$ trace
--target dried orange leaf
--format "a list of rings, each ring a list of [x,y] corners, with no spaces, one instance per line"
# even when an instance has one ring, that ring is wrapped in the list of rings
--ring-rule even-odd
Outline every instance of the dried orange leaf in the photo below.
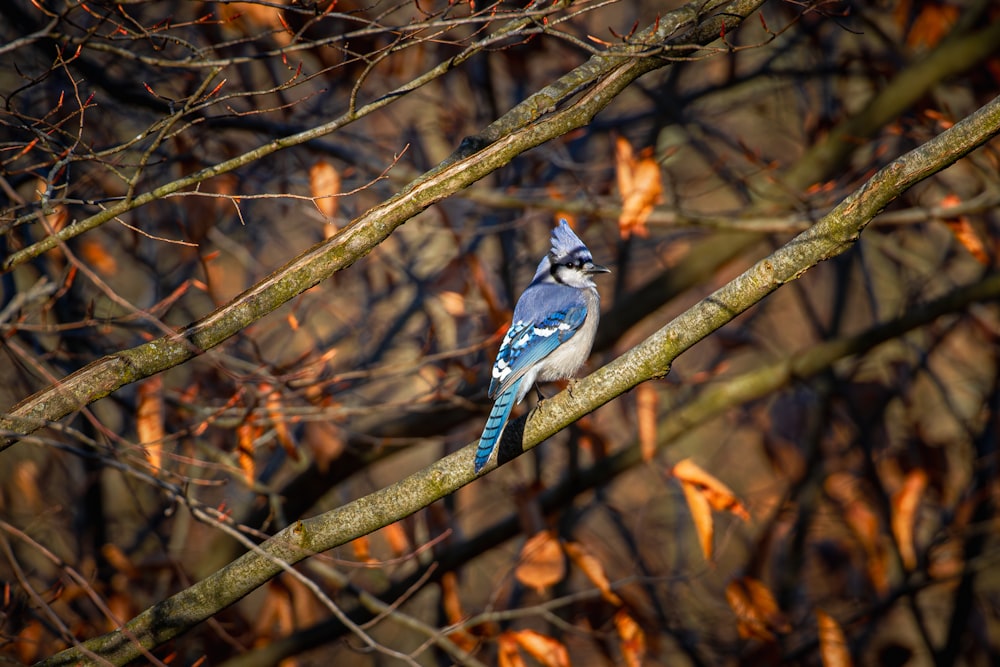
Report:
[[[518,643],[512,632],[504,632],[498,639],[498,663],[499,667],[526,667],[524,660],[518,649]]]
[[[888,591],[888,566],[880,526],[880,521],[863,491],[857,478],[848,473],[832,473],[824,483],[824,489],[841,507],[843,513],[844,521],[861,544],[866,553],[865,563],[871,582],[880,593]]]
[[[324,160],[319,160],[309,169],[310,189],[314,203],[322,214],[330,221],[334,218],[338,209],[339,194],[341,193],[341,178],[339,172],[328,162]],[[330,230],[336,231],[334,225],[329,225]]]
[[[920,11],[913,20],[906,38],[906,45],[912,48],[923,46],[933,47],[939,43],[944,36],[948,34],[958,17],[959,9],[949,3],[931,1],[922,3]]]
[[[119,592],[115,592],[108,596],[106,603],[108,611],[108,617],[105,622],[105,626],[109,632],[117,628],[127,619],[131,618],[134,614],[135,610],[132,604],[132,596]]]
[[[442,290],[437,295],[445,312],[454,317],[462,316],[466,314],[466,298],[461,294],[454,291]]]
[[[366,563],[374,562],[371,555],[370,540],[368,536],[362,536],[351,541],[351,544],[355,559],[359,562]]]
[[[573,562],[601,592],[603,597],[612,604],[617,606],[622,604],[621,598],[612,590],[611,585],[603,566],[599,559],[588,550],[584,545],[574,542],[569,542],[563,545],[565,551]]]
[[[279,390],[270,388],[267,384],[261,386],[262,393],[266,393],[265,405],[270,422],[275,431],[276,437],[290,459],[294,461],[299,461],[301,457],[296,444],[293,440],[288,427],[288,422],[284,415],[283,397]]]
[[[61,204],[53,206],[46,202],[42,218],[47,234],[54,234],[60,231],[65,226],[69,219],[69,213],[67,207]],[[37,199],[41,201],[46,198],[46,194],[49,190],[48,183],[43,179],[39,178],[36,182],[36,189]]]
[[[569,667],[570,663],[567,649],[562,643],[555,639],[532,630],[526,629],[511,633],[518,645],[545,667]]]
[[[145,448],[150,465],[157,469],[163,467],[163,379],[158,374],[139,383],[138,400],[139,404],[136,408],[135,421],[135,427],[136,433],[139,437],[139,444]]]
[[[684,484],[697,488],[706,498],[714,509],[718,511],[727,511],[746,521],[750,519],[749,514],[744,505],[735,495],[731,489],[719,480],[701,468],[690,459],[684,459],[676,464],[672,470],[672,474]]]
[[[255,477],[254,443],[258,434],[256,429],[251,422],[247,421],[240,424],[237,428],[237,452],[239,467],[243,472],[248,485],[253,485]]]
[[[643,237],[649,236],[645,224],[655,205],[660,202],[663,190],[659,165],[652,157],[651,149],[645,150],[637,157],[628,141],[623,137],[618,137],[615,145],[616,161],[616,172],[619,191],[623,203],[619,221],[619,228],[622,239],[628,239],[633,233]]]
[[[909,570],[915,569],[917,561],[914,538],[915,516],[923,493],[928,483],[928,475],[921,469],[914,469],[907,474],[899,491],[893,496],[891,521],[893,534],[896,540],[904,567]]]
[[[106,276],[112,276],[118,273],[118,265],[116,260],[106,249],[100,242],[88,237],[85,237],[79,241],[78,253],[81,258],[100,273]]]
[[[128,576],[129,579],[133,579],[139,576],[139,573],[129,557],[120,547],[111,543],[106,543],[101,549],[102,555],[110,565],[118,571]]]
[[[959,215],[948,218],[944,218],[944,222],[955,236],[956,240],[982,265],[988,266],[990,262],[990,255],[979,235],[966,216]],[[957,195],[953,193],[944,197],[938,204],[938,208],[946,209],[958,206],[962,203],[962,199]]]
[[[441,583],[442,606],[449,624],[457,624],[465,618],[460,599],[458,595],[458,588],[457,578],[454,572],[447,572],[442,576]]]
[[[21,664],[31,664],[40,656],[40,650],[45,646],[42,641],[45,634],[45,630],[41,623],[33,619],[28,619],[24,626],[13,641],[14,653]]]
[[[526,541],[521,551],[520,562],[516,569],[515,574],[517,580],[541,593],[547,588],[561,581],[565,574],[565,565],[563,552],[558,540],[552,531],[546,530],[538,533]]]
[[[682,482],[682,489],[686,499],[705,559],[710,561],[713,556],[713,545],[714,527],[710,504],[707,498],[695,486]]]
[[[630,667],[641,667],[646,653],[646,640],[645,633],[639,625],[623,608],[615,614],[614,621],[620,642],[620,648],[626,664]]]
[[[447,633],[447,638],[463,650],[467,652],[473,651],[480,641],[468,631],[464,629],[459,629],[452,632]]]
[[[774,597],[765,584],[749,575],[732,580],[727,586],[726,591],[727,601],[737,617],[737,625],[740,636],[744,638],[754,638],[766,641],[774,641],[774,632],[785,633],[791,631],[791,626],[780,610]]]
[[[23,507],[39,513],[45,505],[42,499],[39,464],[34,460],[26,458],[15,463],[14,473],[12,477],[13,486]]]
[[[980,263],[984,265],[990,265],[990,257],[985,245],[966,215],[952,218],[948,218],[943,220],[958,242]],[[942,205],[954,205],[961,202],[950,202],[946,204],[943,199]]]
[[[624,193],[631,192],[634,188],[634,165],[636,161],[633,149],[629,141],[623,137],[617,137],[615,144],[616,175],[618,188],[624,198]]]
[[[654,387],[649,383],[641,383],[636,390],[636,409],[638,436],[643,461],[650,461],[655,454],[657,441],[657,412],[658,396]]]
[[[840,626],[833,617],[821,610],[816,611],[821,660],[824,667],[851,667],[852,661],[845,636]]]
[[[393,554],[398,557],[403,555],[409,552],[411,548],[409,539],[401,522],[395,522],[385,527],[382,531],[388,543]]]

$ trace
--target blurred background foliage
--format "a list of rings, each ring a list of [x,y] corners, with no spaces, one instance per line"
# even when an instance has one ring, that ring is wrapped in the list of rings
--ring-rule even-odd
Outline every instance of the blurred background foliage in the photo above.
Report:
[[[590,369],[612,359],[818,218],[877,169],[995,97],[1000,79],[1000,10],[980,0],[891,2],[773,2],[713,48],[687,54],[632,85],[587,127],[523,154],[488,178],[410,220],[364,259],[191,362],[122,389],[0,454],[0,657],[28,663],[103,632],[233,560],[244,548],[214,522],[196,520],[186,506],[194,502],[253,539],[382,487],[477,438],[486,416],[489,369],[516,296],[529,280],[555,219],[566,216],[613,275],[601,283],[604,315]],[[717,399],[678,435],[660,428],[666,418],[717,389],[833,340],[868,331],[995,272],[1000,172],[996,142],[909,191],[868,229],[854,248],[790,284],[679,359],[669,375],[613,402],[540,447],[399,524],[297,566],[343,609],[365,619],[362,590],[399,606],[366,630],[384,651],[365,650],[300,581],[284,575],[153,654],[169,664],[395,664],[401,651],[419,664],[451,663],[429,639],[442,633],[485,664],[561,664],[563,649],[573,665],[779,664],[985,665],[1000,662],[1000,549],[995,537],[998,395],[996,302],[965,306],[809,376],[764,389],[751,401]],[[392,96],[391,102],[324,136],[277,152],[132,211],[0,275],[0,408],[4,409],[110,352],[129,348],[205,316],[433,166],[513,105],[681,3],[585,0],[556,10],[543,3],[102,1],[9,0],[0,6],[0,240],[5,258],[119,198],[132,196]],[[406,85],[512,17],[536,12],[536,21],[419,88]],[[606,456],[632,448],[640,453],[626,465],[601,471]]]

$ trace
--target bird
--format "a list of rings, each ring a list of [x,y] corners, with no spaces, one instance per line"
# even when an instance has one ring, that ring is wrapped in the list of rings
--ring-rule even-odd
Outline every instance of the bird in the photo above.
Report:
[[[551,234],[551,248],[539,263],[533,278],[516,303],[511,324],[505,335],[494,363],[488,396],[494,403],[475,452],[474,471],[477,475],[495,454],[514,404],[520,403],[536,382],[561,380],[572,377],[589,357],[597,330],[600,313],[600,297],[593,279],[596,274],[609,273],[610,269],[594,263],[591,252],[562,218]]]

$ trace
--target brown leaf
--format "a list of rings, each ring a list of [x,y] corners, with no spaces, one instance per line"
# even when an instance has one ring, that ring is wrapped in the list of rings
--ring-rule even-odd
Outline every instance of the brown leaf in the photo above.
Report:
[[[616,171],[619,192],[623,202],[622,209],[619,219],[619,228],[622,239],[627,239],[634,233],[642,237],[649,236],[645,223],[656,204],[660,202],[663,190],[659,165],[653,158],[651,149],[646,149],[637,157],[627,139],[618,136],[615,147]]]
[[[672,474],[684,484],[693,486],[706,497],[712,508],[718,511],[727,511],[748,522],[750,516],[744,505],[735,495],[729,487],[694,463],[691,459],[684,459],[676,464],[672,470]]]
[[[624,610],[624,609],[620,609],[615,613],[614,621],[620,642],[620,648],[627,667],[641,667],[646,653],[646,638],[644,632],[637,622]]]
[[[892,505],[891,527],[900,552],[901,559],[905,568],[911,570],[917,566],[917,559],[915,549],[914,532],[916,512],[919,507],[921,497],[928,484],[928,477],[926,472],[921,469],[915,469],[907,473],[902,486],[892,498]]]
[[[402,556],[410,551],[411,547],[409,539],[403,526],[402,522],[397,521],[384,527],[382,531],[386,539],[393,554],[398,557]]]
[[[790,632],[791,626],[778,607],[777,603],[767,586],[760,581],[750,576],[745,576],[733,580],[727,585],[726,592],[727,601],[737,617],[738,630],[741,637],[772,641],[776,638],[774,632],[783,633]]]
[[[441,578],[441,604],[449,624],[456,625],[466,618],[458,592],[459,588],[455,572],[447,572]],[[447,638],[464,650],[471,652],[479,641],[464,629],[459,629],[447,634]]]
[[[351,541],[351,544],[355,559],[359,562],[364,563],[371,563],[375,562],[371,555],[370,540],[368,536],[361,536]]]
[[[465,618],[465,614],[462,608],[461,601],[458,594],[458,588],[457,578],[454,572],[447,572],[442,576],[440,586],[441,586],[442,606],[448,623],[454,625],[459,623]]]
[[[131,596],[117,591],[108,595],[106,602],[109,614],[105,621],[106,632],[111,632],[121,625],[124,621],[131,618],[135,613],[135,609],[133,608]]]
[[[563,552],[558,540],[552,531],[544,530],[537,533],[526,541],[521,550],[520,562],[515,571],[515,575],[518,581],[525,585],[535,589],[538,593],[543,593],[545,589],[561,581],[565,575],[565,565]]]
[[[545,667],[570,667],[568,652],[564,644],[553,638],[529,629],[511,632],[517,644]]]
[[[266,393],[265,406],[270,423],[280,444],[292,461],[299,461],[301,457],[296,444],[292,438],[284,412],[283,397],[280,391],[265,383],[260,386],[261,393]]]
[[[921,8],[911,24],[906,39],[906,45],[912,48],[922,46],[933,47],[939,43],[955,23],[958,17],[959,8],[949,3],[926,1],[921,3]]]
[[[871,582],[880,593],[888,591],[888,567],[885,550],[883,546],[879,518],[871,508],[870,503],[861,488],[858,480],[849,473],[844,472],[830,474],[824,483],[824,489],[841,507],[845,522],[865,550],[866,556],[865,563]]]
[[[446,290],[439,291],[437,296],[446,313],[454,317],[458,317],[466,315],[466,298],[458,292]]]
[[[245,421],[238,426],[236,430],[237,434],[237,455],[240,468],[243,472],[248,485],[253,485],[255,478],[254,444],[258,435],[258,429],[249,421]]]
[[[657,442],[657,414],[658,394],[651,383],[642,383],[636,389],[636,414],[639,442],[643,461],[650,461],[655,454]]]
[[[526,664],[518,649],[518,643],[512,632],[504,632],[498,639],[498,667],[526,667]]]
[[[45,633],[42,624],[36,620],[32,619],[28,619],[25,624],[16,637],[13,642],[14,652],[21,664],[29,664],[34,662],[39,656],[40,650],[43,646],[42,640]]]
[[[705,559],[711,561],[713,556],[713,547],[714,525],[709,501],[704,494],[700,492],[698,488],[690,484],[682,483],[682,489],[686,499]]]
[[[985,245],[967,217],[960,215],[955,217],[943,219],[943,221],[953,234],[958,242],[980,263],[987,267],[990,263],[990,257]],[[939,204],[939,208],[947,208],[961,205],[961,199],[956,195],[952,194],[943,198]]]
[[[111,543],[106,543],[101,549],[102,555],[113,568],[125,575],[130,579],[134,579],[138,577],[139,573],[129,557],[119,546]]]
[[[26,458],[14,463],[15,468],[12,477],[13,489],[20,502],[20,506],[27,512],[40,512],[46,506],[42,499],[40,479],[40,469],[38,463],[31,459]]]
[[[65,227],[69,219],[69,213],[67,207],[61,204],[55,205],[47,204],[42,220],[46,231],[50,235],[58,232]],[[42,200],[48,188],[47,182],[43,179],[37,179],[36,192],[38,201]]]
[[[568,542],[563,545],[564,550],[573,562],[601,592],[603,597],[612,604],[618,606],[622,604],[621,598],[612,590],[611,585],[603,566],[599,559],[594,555],[582,544],[574,542]]]
[[[636,161],[633,148],[628,140],[623,137],[617,137],[615,144],[616,178],[619,191],[624,199],[626,193],[631,192],[634,188],[634,165]]]
[[[338,210],[339,195],[341,191],[341,178],[339,173],[328,161],[320,160],[313,164],[309,171],[310,189],[315,205],[328,221],[332,221]],[[335,233],[336,227],[329,223],[328,228]],[[330,238],[332,232],[325,237]]]
[[[840,626],[834,618],[822,610],[816,610],[819,646],[823,667],[852,667],[852,662],[846,639]]]
[[[112,276],[118,273],[118,265],[116,260],[99,241],[89,237],[85,237],[79,240],[78,253],[81,258],[100,273],[106,276]]]

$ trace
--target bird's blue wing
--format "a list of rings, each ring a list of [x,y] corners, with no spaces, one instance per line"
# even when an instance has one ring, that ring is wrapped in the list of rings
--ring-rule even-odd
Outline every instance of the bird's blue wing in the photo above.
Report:
[[[517,309],[515,311],[515,320],[505,336],[492,371],[492,378],[489,393],[490,398],[495,398],[509,388],[518,380],[535,364],[551,353],[561,344],[574,335],[586,319],[587,312],[586,307],[582,300],[573,299],[559,308],[534,317],[519,319]]]

